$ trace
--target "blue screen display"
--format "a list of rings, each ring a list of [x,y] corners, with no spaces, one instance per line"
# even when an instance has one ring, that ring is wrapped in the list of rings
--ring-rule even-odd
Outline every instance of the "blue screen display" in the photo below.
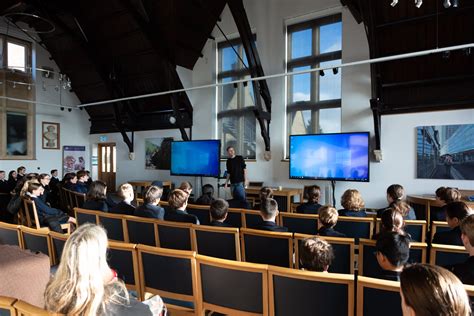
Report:
[[[177,141],[171,143],[171,175],[205,176],[210,177],[218,177],[220,172],[220,140],[197,140],[195,141]]]
[[[290,135],[290,154],[289,173],[291,179],[313,179],[334,180],[357,181],[369,182],[369,132],[360,132],[358,133],[324,134],[306,135]]]

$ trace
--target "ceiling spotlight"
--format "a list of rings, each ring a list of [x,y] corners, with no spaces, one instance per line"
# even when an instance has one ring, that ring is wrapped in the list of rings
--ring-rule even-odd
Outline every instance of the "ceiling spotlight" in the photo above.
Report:
[[[445,59],[449,59],[450,57],[451,52],[449,51],[444,51],[442,54],[442,58]]]
[[[169,121],[171,124],[175,124],[176,122],[176,118],[174,116],[170,116],[169,119]]]
[[[13,82],[13,87],[15,90],[16,86],[16,82]]]
[[[244,87],[247,87],[248,83],[249,82],[243,82]]]
[[[423,0],[415,0],[415,6],[418,8],[420,8],[423,3]]]
[[[320,76],[325,76],[324,70],[320,70],[319,72]]]
[[[65,108],[64,107],[60,107],[60,110],[63,111],[64,111]]]
[[[334,75],[337,75],[339,70],[337,69],[339,68],[333,68],[332,70]]]
[[[31,90],[31,85],[28,85],[27,88],[29,90]]]
[[[50,73],[48,70],[45,75],[46,78],[49,78],[50,77]]]
[[[43,91],[46,91],[46,84],[43,80],[42,87]]]
[[[236,83],[234,83],[233,86],[236,90],[238,88],[238,84]]]
[[[445,8],[449,8],[451,5],[451,1],[449,0],[444,0],[443,5]]]
[[[68,112],[72,112],[72,109],[70,108],[68,108]]]
[[[464,53],[466,56],[470,56],[471,54],[471,47],[466,48],[464,49]]]
[[[79,107],[79,111],[80,109],[82,112],[83,108],[84,107]]]
[[[398,0],[393,0],[390,5],[393,7],[394,7],[398,4]]]
[[[459,0],[451,0],[452,4],[452,7],[457,8],[459,5]]]

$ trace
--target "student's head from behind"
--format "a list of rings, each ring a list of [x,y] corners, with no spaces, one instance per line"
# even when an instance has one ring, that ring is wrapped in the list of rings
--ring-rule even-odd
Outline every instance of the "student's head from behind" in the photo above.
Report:
[[[267,221],[274,221],[279,212],[278,209],[278,205],[275,199],[270,198],[263,201],[262,200],[260,212],[263,219]]]
[[[189,181],[186,181],[182,182],[178,188],[179,189],[185,192],[189,195],[191,194],[193,188],[190,182]]]
[[[407,262],[409,258],[410,240],[408,236],[394,232],[385,232],[380,235],[376,243],[376,256],[378,263],[382,269],[386,270],[395,271],[400,271]]]
[[[405,193],[403,186],[402,186],[398,184],[393,184],[388,187],[386,192],[387,194],[387,200],[390,204],[391,203],[398,201],[402,201],[404,197]]]
[[[89,190],[86,195],[86,200],[90,200],[97,201],[106,200],[106,192],[107,188],[106,183],[102,182],[103,181],[95,180],[97,181],[93,181],[89,188]]]
[[[319,217],[318,221],[319,227],[332,228],[337,224],[338,218],[338,213],[337,211],[334,207],[326,205],[327,206],[322,206],[319,210]]]
[[[332,262],[334,258],[333,250],[331,245],[326,241],[317,237],[311,237],[303,240],[300,245],[300,250],[299,252],[301,268],[311,271],[318,271],[320,272],[327,271]]]
[[[229,206],[228,202],[223,199],[217,198],[219,199],[214,200],[210,205],[210,213],[212,220],[217,221],[223,221],[226,219],[228,211]]]
[[[151,204],[156,205],[159,203],[162,196],[163,190],[162,188],[155,186],[148,186],[145,192],[144,199],[144,203],[147,204]]]
[[[89,177],[86,171],[85,170],[81,170],[76,173],[76,176],[79,182],[87,182],[87,181]]]
[[[474,249],[474,214],[470,214],[461,222],[460,227],[462,233],[461,236],[464,245],[467,251],[469,252]]]
[[[402,312],[404,316],[430,316],[434,315],[453,316],[467,316],[471,314],[470,301],[463,284],[453,273],[441,267],[427,264],[413,264],[405,268],[400,275],[400,291]]]
[[[269,187],[265,186],[260,189],[260,200],[262,201],[269,198],[273,198],[273,189]]]
[[[454,202],[459,201],[462,199],[462,195],[459,190],[455,188],[447,187],[436,193],[438,198],[438,193],[439,195],[439,199],[447,204]]]
[[[122,200],[130,202],[134,199],[134,191],[132,186],[128,183],[123,183],[125,184],[121,184],[118,189],[118,195]]]
[[[442,187],[438,187],[435,192],[436,198],[436,199],[441,200],[442,200],[444,193],[444,191],[448,188],[443,186]]]
[[[314,204],[319,203],[321,194],[321,190],[319,186],[315,185],[308,187],[307,191],[308,201],[310,203]]]
[[[176,189],[171,192],[169,197],[168,200],[169,206],[173,208],[174,209],[185,209],[187,205],[188,196],[189,196],[187,193],[182,190],[178,189]]]
[[[446,207],[446,220],[449,226],[449,227],[454,228],[460,225],[461,222],[472,212],[466,203],[461,201],[456,201],[458,202],[452,202],[447,204]]]
[[[59,266],[55,275],[48,283],[45,293],[45,304],[47,310],[68,314],[95,315],[104,313],[104,302],[110,302],[114,295],[119,294],[128,301],[128,295],[124,285],[121,281],[113,280],[113,275],[107,263],[107,235],[104,229],[97,225],[88,223],[80,226],[66,241]]]
[[[381,231],[384,232],[396,232],[402,234],[404,234],[404,222],[402,214],[397,210],[394,208],[388,208],[382,213],[381,218]]]
[[[359,191],[354,189],[349,189],[344,192],[344,193],[341,198],[341,204],[344,208],[345,209],[349,210],[358,211],[364,208],[365,204]]]

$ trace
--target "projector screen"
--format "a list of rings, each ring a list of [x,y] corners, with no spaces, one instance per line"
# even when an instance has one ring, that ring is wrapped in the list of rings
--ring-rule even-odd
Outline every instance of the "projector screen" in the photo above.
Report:
[[[171,175],[186,176],[195,176],[218,177],[220,173],[220,140],[196,140],[194,141],[173,141],[171,144],[171,167],[170,171]]]
[[[347,181],[354,181],[369,182],[369,132],[358,132],[354,133],[323,134],[303,135],[290,135],[290,156],[289,171],[290,179],[309,179]]]

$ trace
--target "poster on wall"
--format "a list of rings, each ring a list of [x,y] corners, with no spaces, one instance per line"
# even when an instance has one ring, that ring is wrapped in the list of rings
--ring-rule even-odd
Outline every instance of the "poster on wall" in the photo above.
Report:
[[[427,126],[417,127],[417,178],[440,179],[474,180],[474,124],[467,124],[463,125],[453,125]]]
[[[46,122],[42,122],[42,149],[60,149],[60,124],[58,123]]]
[[[153,138],[145,139],[145,168],[147,169],[170,170],[171,160],[171,142],[173,141],[173,137],[169,137],[165,138]]]
[[[86,146],[63,146],[63,174],[71,172],[76,172],[80,170],[85,170],[86,152]]]

